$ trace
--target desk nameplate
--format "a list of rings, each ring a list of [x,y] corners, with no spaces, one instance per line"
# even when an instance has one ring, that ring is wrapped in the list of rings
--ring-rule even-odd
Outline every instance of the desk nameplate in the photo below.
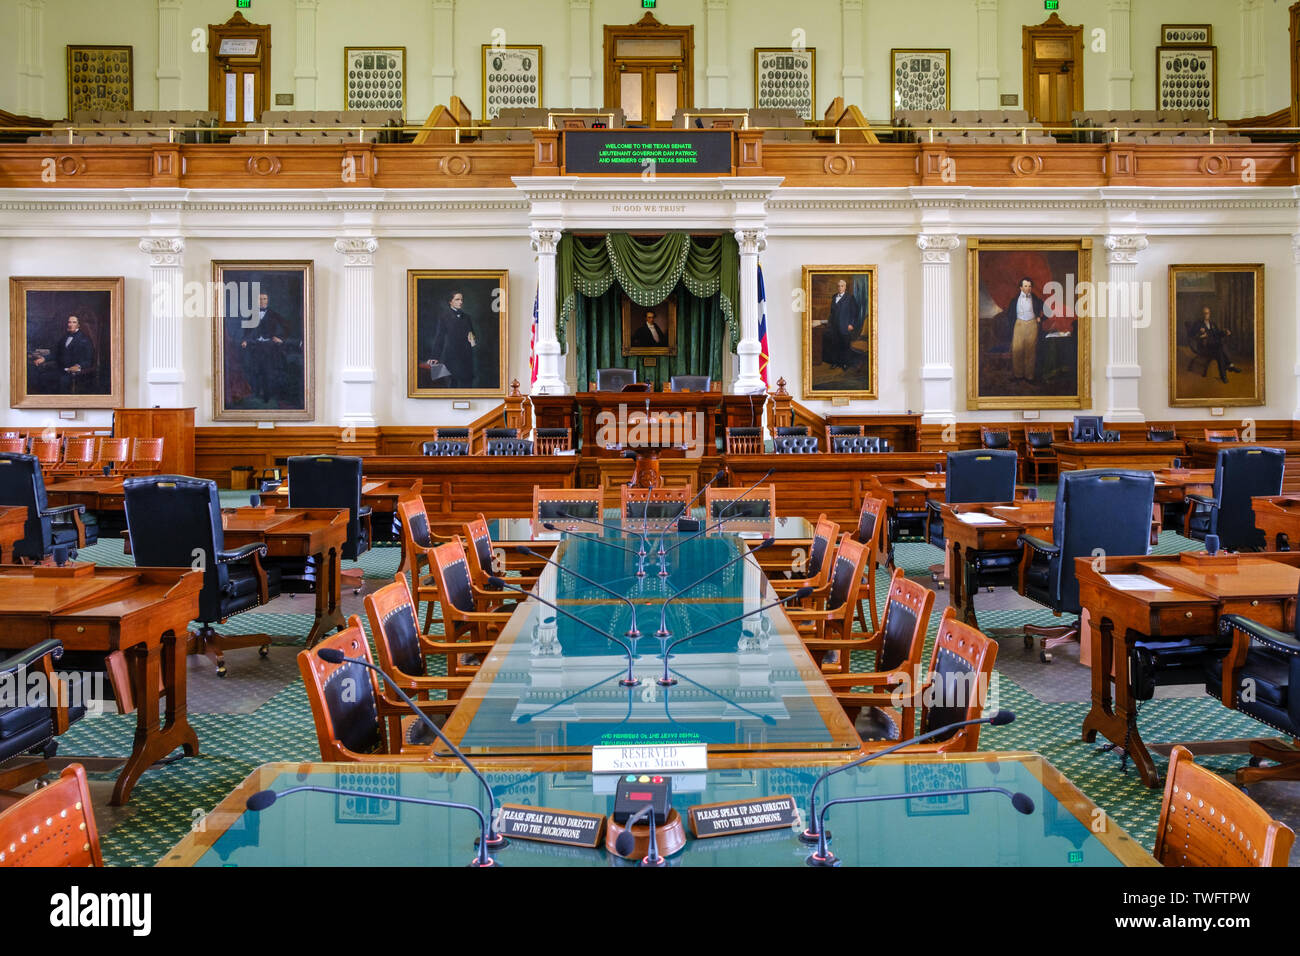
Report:
[[[660,772],[673,773],[708,770],[707,744],[685,744],[676,745],[619,746],[601,745],[592,746],[592,772],[596,774],[609,773],[639,773]]]
[[[494,822],[497,830],[507,837],[576,847],[591,848],[598,846],[604,831],[606,819],[604,815],[549,808],[509,804],[501,804]]]
[[[798,822],[802,827],[802,817],[792,795],[781,795],[757,800],[744,800],[695,806],[688,810],[689,827],[693,836],[698,839],[793,827]]]

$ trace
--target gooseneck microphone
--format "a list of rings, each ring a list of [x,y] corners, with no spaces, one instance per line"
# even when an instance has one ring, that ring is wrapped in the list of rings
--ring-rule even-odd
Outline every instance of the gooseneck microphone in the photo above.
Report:
[[[528,547],[518,547],[515,552],[523,555],[533,557],[570,575],[627,604],[631,613],[631,627],[626,636],[634,639],[640,636],[634,603],[627,597],[582,574],[539,553]]]
[[[823,773],[814,783],[809,795],[809,829],[800,834],[800,839],[808,843],[816,842],[820,844],[822,840],[816,809],[816,792],[819,785],[830,776],[864,764],[912,745],[947,734],[965,727],[980,724],[989,724],[993,726],[1003,726],[1014,721],[1016,717],[1015,713],[1004,708],[990,716],[952,723],[869,754],[853,762],[834,767]]]
[[[617,532],[621,534],[629,534],[636,535],[640,540],[640,550],[634,552],[640,557],[645,557],[649,549],[648,539],[643,532],[591,518],[583,518],[566,513],[561,514],[562,518],[582,523],[595,525],[605,529]],[[565,532],[571,534],[575,532]]]
[[[826,803],[821,810],[818,830],[821,836],[815,849],[806,860],[808,866],[825,867],[839,867],[842,861],[829,849],[826,841],[825,816],[832,807],[842,804],[877,802],[904,799],[919,799],[988,793],[1000,793],[1009,798],[1014,808],[1021,814],[1028,815],[1034,811],[1034,801],[1022,792],[1013,792],[1001,787],[978,787],[946,790],[933,790],[909,793],[878,795],[860,795],[835,799]]]
[[[669,674],[669,653],[673,647],[739,621],[745,618],[785,604],[791,601],[800,600],[809,596],[814,590],[810,587],[803,587],[783,599],[753,609],[745,613],[694,632],[666,644],[663,650],[664,665],[663,674],[655,681],[661,686],[672,686],[678,682]]]
[[[773,539],[766,539],[751,548],[742,547],[741,552],[736,557],[717,567],[699,579],[674,591],[663,603],[661,607],[661,618],[659,628],[655,635],[661,640],[671,635],[666,628],[666,617],[668,605],[683,594],[729,567],[760,551],[769,547],[774,543]]]
[[[624,551],[642,558],[644,556],[635,550],[597,536],[584,534],[559,528],[551,522],[546,522],[541,526],[549,531],[562,533],[583,540],[591,541],[609,547]],[[598,524],[600,522],[591,522]]]
[[[689,515],[691,508],[700,497],[717,481],[725,477],[726,473],[724,470],[719,470],[705,483],[692,499],[681,507],[675,517],[665,524],[658,538],[656,553],[660,556],[666,555],[663,545],[664,539],[669,525],[678,520],[685,515]],[[661,575],[666,575],[666,571],[661,569]]]
[[[635,839],[631,832],[631,827],[643,818],[648,818],[649,840],[647,855],[639,861],[639,866],[648,866],[661,867],[667,865],[667,859],[659,855],[653,805],[647,803],[643,808],[630,817],[615,842],[615,850],[621,856],[626,858],[631,854],[635,845]]]
[[[476,855],[467,866],[476,868],[501,866],[499,862],[488,855],[489,836],[489,818],[478,808],[469,804],[390,794],[381,794],[382,799],[396,802],[449,808],[470,811],[478,817],[481,832]],[[246,808],[253,812],[262,812],[275,803],[278,798],[301,792],[314,792],[346,796],[368,800],[375,799],[377,795],[372,792],[308,785],[300,785],[281,791],[264,790],[256,792],[247,799]]]
[[[316,650],[319,658],[334,665],[346,662],[364,667],[382,676],[388,685],[422,722],[430,730],[443,742],[479,782],[486,795],[489,809],[489,820],[487,830],[487,845],[492,848],[499,848],[508,842],[505,837],[495,832],[493,819],[496,807],[494,795],[485,778],[468,758],[419,707],[406,693],[395,679],[381,668],[364,659],[349,657],[336,648],[323,647]]]
[[[719,527],[733,516],[725,514],[769,477],[773,474],[775,469],[771,469],[740,495],[730,501],[720,512],[721,518],[712,524],[708,524],[699,531],[677,542],[664,553],[669,553],[689,541]]]
[[[624,648],[628,659],[627,671],[625,677],[619,681],[620,685],[626,687],[640,686],[640,681],[633,674],[634,649],[632,644],[615,636],[610,632],[602,630],[582,618],[567,611],[556,604],[533,593],[513,585],[500,577],[492,576],[487,579],[494,587],[501,587],[518,592],[550,608],[560,614],[577,622],[587,628]]]

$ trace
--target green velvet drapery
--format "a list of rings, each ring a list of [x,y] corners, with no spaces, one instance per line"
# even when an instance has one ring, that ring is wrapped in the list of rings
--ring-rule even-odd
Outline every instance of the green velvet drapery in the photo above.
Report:
[[[670,233],[653,239],[637,238],[625,233],[610,233],[602,238],[580,238],[567,234],[562,236],[557,251],[557,339],[564,349],[569,319],[577,312],[579,294],[593,300],[604,296],[615,283],[639,306],[659,305],[682,284],[696,299],[707,299],[716,295],[721,317],[726,323],[728,348],[734,353],[739,339],[739,257],[737,244],[732,234],[697,238],[685,233]]]
[[[657,392],[675,375],[708,375],[715,381],[721,381],[724,328],[719,296],[703,298],[694,295],[686,288],[680,286],[677,290],[677,354],[673,356],[656,356],[654,366],[647,367],[643,356],[626,356],[622,354],[621,294],[618,288],[609,288],[602,296],[588,297],[580,292],[575,294],[573,338],[576,383],[579,391],[584,391],[596,378],[596,369],[615,367],[636,369],[639,382],[652,382]]]

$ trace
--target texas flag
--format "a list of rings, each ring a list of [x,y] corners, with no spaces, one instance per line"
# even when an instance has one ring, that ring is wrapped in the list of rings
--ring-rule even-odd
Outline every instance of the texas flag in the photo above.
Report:
[[[532,318],[530,341],[530,386],[535,385],[538,375],[538,366],[536,348],[539,318],[539,294],[535,291],[535,297]]]
[[[768,341],[765,287],[762,270],[760,262],[757,274],[759,315],[758,328],[758,336],[760,345],[759,366],[760,376],[765,386],[769,385],[768,380],[769,348]]]

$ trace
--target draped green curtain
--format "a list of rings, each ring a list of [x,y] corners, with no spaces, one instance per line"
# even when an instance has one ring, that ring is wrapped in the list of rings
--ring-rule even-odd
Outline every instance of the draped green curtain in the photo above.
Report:
[[[681,285],[698,300],[717,296],[718,309],[727,329],[727,347],[734,353],[739,339],[738,315],[739,301],[739,257],[737,244],[732,234],[698,238],[685,233],[670,233],[653,239],[637,238],[625,233],[611,233],[601,238],[579,238],[567,234],[561,237],[557,252],[557,310],[556,333],[562,348],[566,347],[566,333],[570,318],[577,313],[579,295],[595,300],[604,296],[615,283],[638,305],[651,306],[661,303]]]
[[[677,354],[673,356],[654,356],[654,366],[646,366],[644,356],[626,356],[621,353],[623,345],[620,290],[611,287],[602,295],[590,297],[580,292],[575,293],[573,337],[576,382],[579,391],[586,390],[589,382],[595,381],[597,368],[636,368],[638,382],[652,382],[657,392],[675,375],[708,375],[715,381],[721,381],[722,345],[725,335],[721,306],[718,295],[702,298],[693,295],[687,288],[679,287],[677,291]]]

